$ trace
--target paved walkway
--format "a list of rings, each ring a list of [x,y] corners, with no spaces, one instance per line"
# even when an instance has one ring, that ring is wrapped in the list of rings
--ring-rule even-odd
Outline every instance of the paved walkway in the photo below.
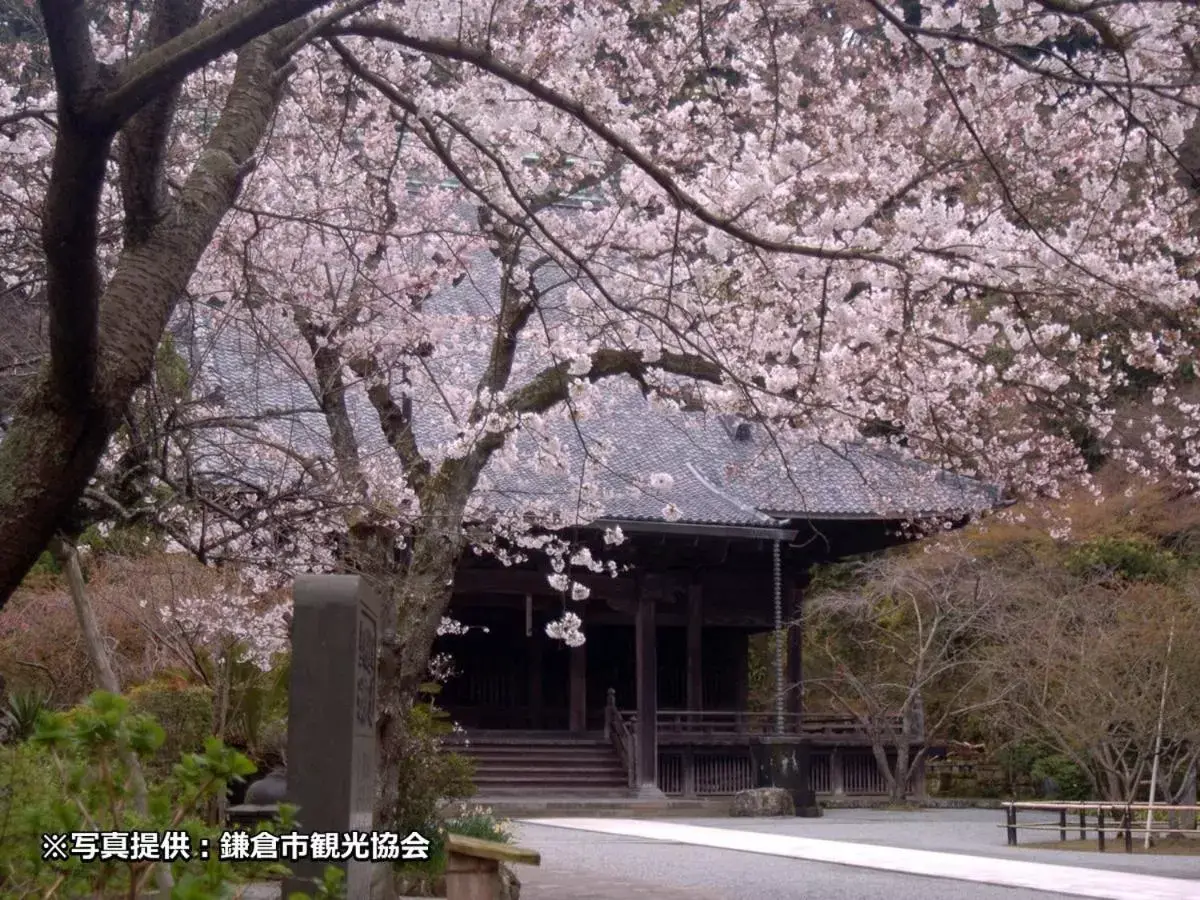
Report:
[[[567,872],[538,867],[521,867],[517,872],[521,885],[521,900],[607,900],[641,900],[728,900],[728,896],[699,891],[696,887],[672,887],[652,882],[642,882],[600,877],[575,871]]]
[[[1200,856],[1157,854],[1126,854],[1110,840],[1108,853],[1031,847],[1024,844],[1014,847],[1007,846],[1002,811],[981,809],[927,809],[923,810],[835,809],[818,818],[762,818],[690,817],[672,820],[683,824],[914,849],[1121,871],[1200,880]],[[1021,841],[1055,841],[1058,832],[1042,833],[1021,832]],[[1095,840],[1095,830],[1087,832],[1089,838]],[[1071,830],[1069,837],[1077,837],[1077,833]]]
[[[525,820],[536,829],[558,829],[583,833],[595,843],[602,837],[657,843],[674,858],[684,845],[718,851],[722,860],[754,853],[765,865],[762,856],[804,861],[858,869],[852,874],[842,867],[837,894],[846,897],[878,896],[882,888],[891,896],[930,896],[932,879],[944,879],[939,886],[961,895],[963,881],[975,883],[971,897],[993,893],[985,885],[1008,890],[1008,896],[1024,896],[1026,891],[1039,892],[1034,896],[1087,897],[1099,900],[1196,900],[1200,895],[1200,881],[1029,861],[765,833],[741,828],[706,827],[660,821],[572,818]],[[621,886],[621,876],[642,875],[631,857],[625,865],[631,871],[621,872],[620,844],[604,841],[612,856],[613,880],[597,879],[594,872],[579,872],[575,879],[550,867],[545,874],[528,871],[529,898],[556,896],[573,900],[613,900],[621,896],[674,898],[662,877],[652,876]],[[819,871],[813,864],[796,869],[793,861],[782,883],[776,874],[774,886],[791,889],[779,896],[828,896],[826,891],[811,894],[800,887]],[[696,871],[696,883],[684,886],[683,895],[703,900],[733,895],[705,893],[718,879],[705,878],[705,870],[715,871],[710,863]],[[867,885],[863,870],[874,870],[892,886]],[[581,893],[580,882],[586,882],[590,887]]]
[[[961,882],[700,846],[519,822],[515,826],[517,844],[541,851],[541,867],[518,866],[516,871],[522,882],[522,900],[642,900],[815,900],[977,900],[1072,900],[1068,895],[985,885],[966,886]]]

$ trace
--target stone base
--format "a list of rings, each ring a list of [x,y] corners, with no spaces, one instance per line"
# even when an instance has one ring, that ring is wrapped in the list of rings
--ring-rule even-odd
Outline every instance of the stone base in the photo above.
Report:
[[[823,808],[819,805],[815,803],[811,805],[797,805],[795,814],[797,817],[810,818],[817,818],[823,816]]]
[[[796,808],[791,793],[781,788],[766,787],[740,791],[734,795],[730,812],[731,817],[779,817],[796,815]]]
[[[638,787],[635,792],[635,797],[640,800],[667,800],[666,796],[655,784],[645,784]]]

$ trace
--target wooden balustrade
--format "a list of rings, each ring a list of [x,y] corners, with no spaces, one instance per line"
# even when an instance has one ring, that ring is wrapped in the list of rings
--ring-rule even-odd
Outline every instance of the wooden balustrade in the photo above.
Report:
[[[757,736],[770,736],[776,734],[777,720],[775,712],[695,710],[658,710],[656,717],[657,731],[660,741],[667,743],[717,743]],[[865,744],[867,737],[862,725],[852,715],[785,713],[783,717],[783,733],[812,739]],[[896,736],[903,734],[903,719],[897,714],[888,724],[889,730]],[[628,711],[617,713],[630,725],[636,722],[636,714]],[[913,735],[913,743],[922,743],[923,736]]]
[[[605,739],[612,743],[617,752],[621,762],[625,767],[628,774],[628,786],[633,789],[636,785],[636,743],[635,732],[632,726],[635,719],[627,724],[622,713],[617,707],[615,697],[615,689],[609,688],[607,692],[604,723]]]

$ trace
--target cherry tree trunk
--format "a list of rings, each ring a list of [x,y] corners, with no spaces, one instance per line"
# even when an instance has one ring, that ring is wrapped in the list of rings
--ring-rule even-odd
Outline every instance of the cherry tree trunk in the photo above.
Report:
[[[403,787],[399,782],[400,765],[403,759],[406,716],[421,684],[427,681],[430,654],[442,618],[450,603],[455,573],[463,546],[460,504],[451,502],[429,517],[410,539],[407,564],[396,563],[393,535],[359,528],[354,538],[367,556],[360,563],[360,572],[368,577],[381,593],[383,601],[379,663],[377,739],[379,751],[376,819],[384,828],[397,821]]]

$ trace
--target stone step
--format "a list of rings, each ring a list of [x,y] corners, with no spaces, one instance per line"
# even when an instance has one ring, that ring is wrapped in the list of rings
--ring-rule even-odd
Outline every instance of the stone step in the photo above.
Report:
[[[545,763],[552,764],[562,762],[585,764],[618,764],[616,754],[590,751],[584,752],[564,752],[560,750],[529,750],[524,752],[515,750],[489,750],[480,751],[468,750],[463,755],[478,762],[489,762],[506,763],[510,762],[538,764]]]
[[[583,800],[596,797],[618,799],[628,796],[628,776],[613,746],[593,735],[567,735],[556,733],[528,734],[467,734],[467,739],[453,749],[471,759],[476,765],[474,781],[481,794],[505,796],[517,799],[551,795],[571,796]]]
[[[536,797],[556,797],[576,803],[586,804],[595,802],[622,803],[630,798],[630,789],[628,785],[607,785],[595,787],[583,787],[576,785],[547,785],[546,790],[536,792]],[[487,799],[499,797],[507,800],[522,799],[529,803],[530,794],[529,787],[525,785],[487,785],[486,791],[481,788],[477,798],[472,798],[472,803],[484,803]],[[480,801],[479,796],[486,799]]]
[[[622,767],[610,764],[606,765],[580,765],[567,763],[553,764],[510,764],[501,765],[492,764],[475,767],[476,775],[520,774],[525,773],[552,775],[563,773],[575,773],[585,776],[601,776],[612,774],[624,776],[627,771]]]
[[[619,785],[627,783],[627,775],[621,772],[601,773],[583,771],[579,772],[563,771],[526,771],[495,773],[477,773],[473,780],[478,787],[492,783],[540,785],[560,784],[601,785]]]
[[[475,772],[624,772],[625,768],[610,760],[602,760],[598,762],[581,762],[577,760],[475,760]]]
[[[487,734],[467,733],[466,735],[446,740],[448,746],[460,746],[464,744],[471,746],[518,746],[522,747],[559,746],[575,747],[580,746],[611,748],[611,743],[593,735],[572,735],[568,733],[553,733],[543,736],[523,737],[518,734],[511,735],[492,733]]]

